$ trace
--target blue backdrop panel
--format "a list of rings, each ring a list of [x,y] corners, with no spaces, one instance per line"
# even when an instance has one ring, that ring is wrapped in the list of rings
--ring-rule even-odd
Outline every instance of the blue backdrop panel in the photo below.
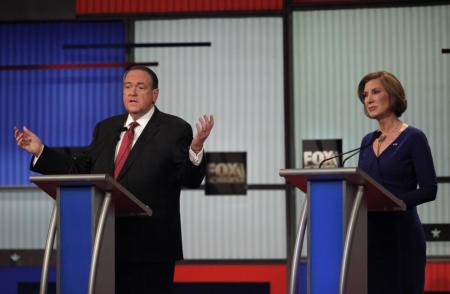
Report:
[[[17,24],[0,24],[0,41],[2,45],[0,49],[0,131],[1,135],[0,154],[0,186],[28,185],[30,156],[16,147],[12,131],[14,126],[27,126],[40,136],[45,144],[52,146],[84,146],[89,144],[95,123],[106,117],[123,112],[122,99],[121,79],[123,68],[48,69],[34,70],[19,70],[5,69],[5,66],[64,64],[120,63],[125,61],[125,50],[120,48],[106,49],[67,49],[63,45],[110,43],[124,43],[125,37],[124,22],[53,22],[49,23]]]
[[[309,187],[310,195],[309,199],[310,203],[310,220],[309,224],[310,228],[310,268],[310,286],[311,294],[339,293],[339,279],[343,245],[343,186],[342,181],[331,182],[311,182]]]

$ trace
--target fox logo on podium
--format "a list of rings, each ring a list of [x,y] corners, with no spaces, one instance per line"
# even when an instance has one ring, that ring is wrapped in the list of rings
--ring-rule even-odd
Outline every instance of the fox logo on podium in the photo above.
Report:
[[[205,194],[208,195],[245,195],[247,190],[246,167],[246,152],[208,152],[206,155],[207,168],[206,177]]]
[[[342,139],[326,139],[324,140],[303,140],[303,168],[318,168],[321,162],[326,159],[337,155],[342,152]],[[336,158],[326,161],[321,167],[328,168],[335,168],[341,165],[340,164],[341,158]]]

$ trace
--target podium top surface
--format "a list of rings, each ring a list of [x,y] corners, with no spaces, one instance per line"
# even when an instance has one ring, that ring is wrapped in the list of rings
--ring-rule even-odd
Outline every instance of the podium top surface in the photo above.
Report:
[[[330,169],[322,168],[320,169],[283,169],[279,171],[280,176],[284,177],[292,184],[307,194],[307,185],[309,181],[327,181],[344,180],[353,185],[365,185],[365,194],[369,211],[406,210],[406,206],[404,202],[395,196],[389,191],[359,168],[336,168]]]
[[[58,187],[92,186],[97,188],[101,191],[110,192],[115,206],[115,212],[116,216],[130,216],[134,215],[147,216],[152,216],[152,210],[116,181],[110,176],[106,174],[66,174],[62,175],[47,175],[31,176],[30,181],[34,183],[51,197],[56,199],[57,195]]]

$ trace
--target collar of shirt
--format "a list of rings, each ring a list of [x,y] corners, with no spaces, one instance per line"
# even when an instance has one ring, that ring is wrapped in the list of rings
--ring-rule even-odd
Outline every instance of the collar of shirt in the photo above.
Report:
[[[156,107],[152,107],[151,109],[136,121],[139,125],[134,130],[135,134],[133,139],[132,146],[135,144],[141,134],[143,130],[150,120],[154,113]],[[116,146],[115,154],[115,158],[117,156],[119,149],[119,147],[122,141],[125,132],[122,132],[119,140]],[[131,116],[128,113],[128,117],[124,125],[128,130],[128,126],[134,121]]]
[[[151,109],[137,120],[135,121],[140,125],[135,128],[135,130],[133,144],[133,146],[150,120],[154,113],[156,107],[152,107]],[[124,125],[128,130],[129,125],[134,121],[130,114],[128,114],[128,116]]]

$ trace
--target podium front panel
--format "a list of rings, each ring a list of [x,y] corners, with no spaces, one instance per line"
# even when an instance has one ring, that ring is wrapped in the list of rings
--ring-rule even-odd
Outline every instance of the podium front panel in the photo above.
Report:
[[[59,268],[57,280],[58,293],[64,294],[73,293],[75,294],[88,292],[89,274],[92,251],[93,235],[93,230],[94,224],[91,222],[96,220],[89,215],[80,215],[81,212],[88,214],[94,211],[92,196],[95,188],[91,186],[82,186],[80,187],[60,187],[58,193],[57,201],[59,202],[59,207],[58,222],[59,226],[58,231],[58,246],[59,250],[58,261],[58,268]]]
[[[317,181],[313,182],[308,182],[308,188],[309,218],[308,225],[309,242],[308,247],[309,251],[308,260],[308,294],[339,293],[339,284],[342,255],[345,232],[344,227],[344,199],[343,195],[345,182],[341,181]]]
[[[78,174],[64,175],[49,175],[33,176],[29,179],[57,201],[57,222],[57,242],[58,253],[57,264],[57,293],[61,294],[74,293],[86,293],[91,290],[97,294],[106,294],[115,293],[115,215],[128,216],[136,215],[143,216],[152,216],[152,210],[144,204],[107,174]],[[46,279],[42,277],[41,282],[45,283]],[[48,240],[54,239],[52,234]],[[44,266],[49,263],[44,260]]]

